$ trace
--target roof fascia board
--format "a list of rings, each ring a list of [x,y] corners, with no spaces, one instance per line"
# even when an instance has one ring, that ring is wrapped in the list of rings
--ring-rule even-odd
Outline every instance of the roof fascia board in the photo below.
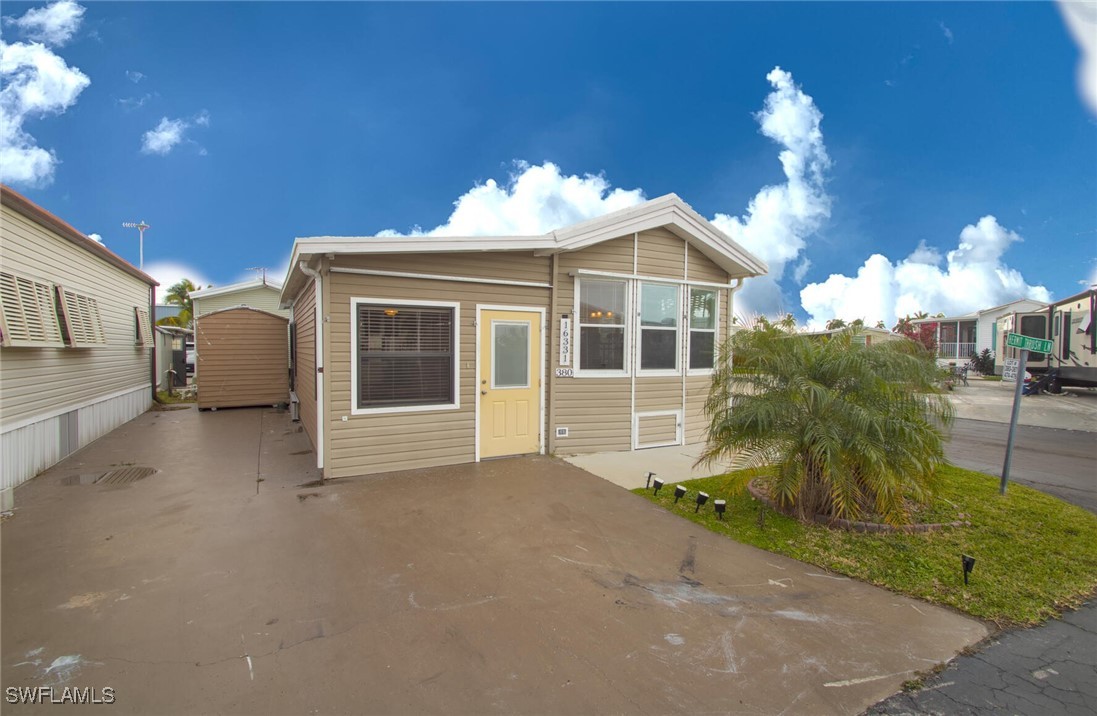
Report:
[[[187,294],[192,298],[206,298],[259,288],[269,288],[274,291],[280,293],[282,286],[273,282],[258,279],[253,281],[239,283],[226,286],[203,289],[198,289]]]

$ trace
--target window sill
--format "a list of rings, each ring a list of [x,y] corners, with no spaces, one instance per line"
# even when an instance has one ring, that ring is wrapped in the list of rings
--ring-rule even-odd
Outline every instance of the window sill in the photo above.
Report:
[[[626,378],[630,377],[629,372],[620,370],[589,370],[575,370],[573,377],[576,378]]]
[[[680,377],[682,374],[680,370],[662,369],[651,369],[647,370],[641,370],[637,373],[637,377],[641,378],[648,377]]]
[[[439,404],[383,407],[371,408],[353,408],[350,415],[358,416],[420,412],[434,412],[456,410],[460,408],[460,403],[451,403],[447,404]]]

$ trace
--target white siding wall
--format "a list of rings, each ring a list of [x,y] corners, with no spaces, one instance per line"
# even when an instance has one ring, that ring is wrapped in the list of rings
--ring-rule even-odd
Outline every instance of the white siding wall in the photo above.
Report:
[[[135,307],[151,308],[148,285],[8,207],[2,206],[0,261],[5,271],[56,284],[97,299],[107,343],[87,348],[0,347],[0,431],[2,435],[3,469],[0,484],[5,489],[23,482],[60,459],[59,416],[77,410],[80,447],[146,410],[151,404],[150,366],[151,348],[136,345]]]
[[[290,319],[292,314],[291,310],[278,309],[280,290],[268,285],[214,296],[195,298],[194,303],[194,313],[196,317],[215,311],[242,305],[262,310]]]

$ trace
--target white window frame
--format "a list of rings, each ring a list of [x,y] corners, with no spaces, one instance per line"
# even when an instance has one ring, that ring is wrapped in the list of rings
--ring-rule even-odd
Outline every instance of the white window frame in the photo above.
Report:
[[[576,276],[573,303],[573,314],[575,318],[575,328],[573,337],[574,355],[574,377],[629,377],[631,373],[631,360],[632,306],[632,280],[595,276],[583,278]],[[582,369],[582,329],[585,325],[589,327],[606,327],[606,324],[583,324],[581,312],[581,287],[584,280],[618,283],[625,284],[625,301],[623,321],[621,328],[623,335],[623,348],[624,356],[622,369]]]
[[[635,289],[637,293],[637,309],[635,313],[637,368],[637,375],[645,377],[650,376],[680,376],[682,372],[682,351],[683,343],[682,334],[683,316],[682,285],[654,280],[639,279],[635,281]],[[645,285],[675,288],[677,292],[678,309],[675,328],[642,325],[643,293]],[[646,330],[667,332],[673,330],[675,334],[675,369],[643,369],[643,334]]]
[[[721,289],[702,286],[691,285],[686,287],[688,299],[685,308],[686,324],[686,344],[684,355],[687,376],[711,376],[719,359],[721,302]],[[710,291],[715,293],[715,312],[713,324],[713,329],[696,329],[692,327],[691,303],[693,290],[704,291]],[[690,358],[692,333],[694,330],[701,332],[712,332],[714,349],[712,368],[691,368],[689,364]]]
[[[62,348],[66,346],[57,313],[56,292],[53,284],[10,272],[0,273],[3,297],[0,301],[0,344],[4,347],[49,347]],[[14,338],[11,333],[12,318],[17,316],[24,333]],[[32,337],[38,332],[42,338]]]
[[[154,339],[152,326],[148,309],[138,307],[134,308],[136,325],[135,326],[136,332],[135,341],[135,345],[141,347],[152,347],[154,343]]]
[[[491,378],[491,389],[514,389],[519,390],[531,388],[530,361],[532,354],[532,325],[530,320],[518,320],[492,319],[490,329],[492,365],[487,368]],[[496,384],[496,373],[494,362],[497,358],[496,343],[496,328],[500,325],[512,325],[525,326],[527,333],[526,381],[525,385],[513,385],[501,386]]]
[[[461,354],[460,331],[460,302],[415,300],[399,298],[382,299],[378,298],[353,297],[349,300],[351,305],[350,318],[351,398],[350,412],[353,416],[455,410],[460,409],[460,370]],[[453,316],[453,402],[445,403],[405,406],[391,406],[364,408],[359,408],[358,356],[357,351],[358,309],[359,305],[380,306],[411,306],[429,308],[451,309]]]

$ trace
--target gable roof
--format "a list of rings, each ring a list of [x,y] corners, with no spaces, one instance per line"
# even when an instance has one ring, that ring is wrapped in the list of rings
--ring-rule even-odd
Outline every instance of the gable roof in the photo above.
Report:
[[[667,229],[694,247],[734,278],[742,278],[763,275],[769,271],[766,263],[746,250],[695,211],[679,197],[672,193],[637,205],[535,236],[503,236],[451,237],[419,236],[309,237],[295,239],[281,298],[283,306],[304,280],[298,263],[317,255],[473,252],[492,251],[530,251],[539,256],[578,250],[594,244],[659,227]]]
[[[34,222],[51,230],[58,235],[102,260],[151,286],[159,286],[157,281],[101,244],[89,238],[66,222],[23,196],[6,185],[0,185],[0,203]]]
[[[189,293],[189,295],[192,299],[199,298],[206,298],[251,290],[257,288],[267,288],[277,293],[281,292],[282,285],[263,279],[257,279],[251,281],[238,283],[220,287],[216,287],[204,289],[198,289]]]

